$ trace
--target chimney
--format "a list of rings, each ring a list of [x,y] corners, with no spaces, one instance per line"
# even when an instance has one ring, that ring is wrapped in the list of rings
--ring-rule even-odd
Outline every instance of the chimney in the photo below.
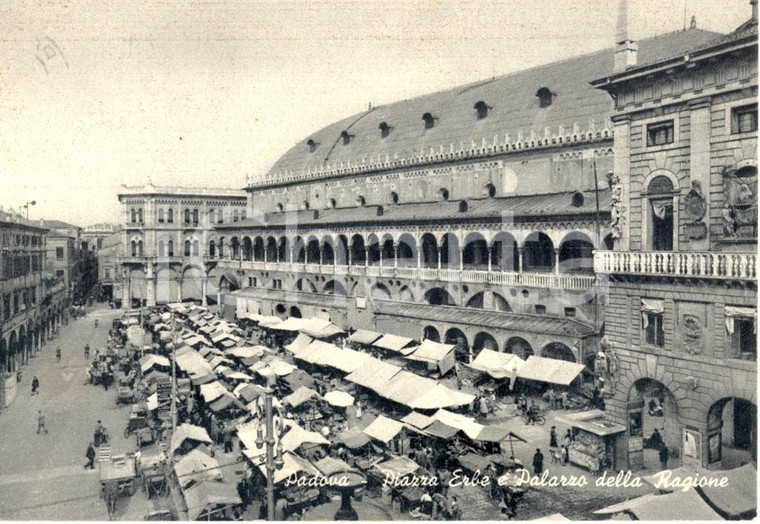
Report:
[[[750,0],[750,1],[752,12],[751,20],[755,23],[759,22],[758,21],[758,0]]]
[[[637,58],[638,44],[629,38],[628,27],[628,4],[627,0],[619,0],[614,57],[614,64],[613,73],[623,72],[622,71],[637,64]],[[758,0],[751,0],[756,2]]]

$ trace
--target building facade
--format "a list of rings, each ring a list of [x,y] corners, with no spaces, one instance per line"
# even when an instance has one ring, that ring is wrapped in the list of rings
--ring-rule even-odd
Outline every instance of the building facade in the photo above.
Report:
[[[118,226],[108,223],[100,223],[84,227],[81,234],[82,244],[82,250],[96,252],[103,247],[103,240],[117,233],[118,233]]]
[[[47,230],[17,215],[0,211],[0,231],[2,246],[0,253],[0,295],[2,302],[0,309],[0,407],[7,407],[16,396],[16,373],[19,367],[25,364],[45,342],[63,318],[65,290],[63,281],[46,272],[45,263]]]
[[[122,271],[119,262],[122,252],[122,238],[120,232],[105,238],[98,242],[98,247],[96,253],[98,273],[98,280],[100,287],[100,292],[102,299],[110,301],[118,301],[119,306],[123,298],[121,284]]]
[[[469,362],[482,348],[511,352],[526,358],[532,354],[592,364],[604,320],[593,273],[593,250],[612,247],[620,233],[612,212],[613,150],[612,100],[589,83],[613,72],[616,53],[608,50],[376,108],[332,124],[298,143],[265,175],[247,185],[250,220],[222,225],[207,240],[210,279],[222,293],[236,289],[235,301],[249,312],[281,316],[327,316],[338,325],[384,330],[420,339],[425,338],[457,344],[457,358]],[[640,54],[650,61],[703,44],[718,35],[694,28],[640,42]]]
[[[193,300],[207,304],[207,297],[216,297],[216,291],[207,290],[207,259],[216,255],[216,251],[206,252],[208,239],[215,229],[223,224],[247,219],[246,194],[239,190],[168,187],[156,187],[149,185],[142,187],[123,187],[118,197],[122,207],[121,236],[121,254],[118,260],[121,281],[122,307]]]
[[[627,53],[627,66],[593,83],[612,95],[615,150],[613,212],[620,235],[612,249],[595,253],[595,271],[607,278],[605,346],[613,394],[605,406],[608,419],[628,427],[615,444],[618,463],[633,469],[657,466],[656,450],[645,449],[644,442],[658,428],[667,446],[687,464],[717,469],[733,467],[756,458],[757,434],[757,93],[757,14],[754,0],[752,19],[732,33],[653,62],[632,55],[627,37],[618,40],[621,53]]]

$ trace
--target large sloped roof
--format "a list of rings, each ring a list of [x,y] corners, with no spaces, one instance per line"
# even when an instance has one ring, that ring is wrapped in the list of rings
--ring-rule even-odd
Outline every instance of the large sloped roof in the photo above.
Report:
[[[612,101],[606,93],[591,86],[590,81],[610,75],[613,69],[613,48],[540,66],[482,81],[374,108],[336,122],[302,139],[276,162],[266,177],[268,182],[286,175],[321,170],[328,164],[369,162],[370,158],[416,157],[442,147],[448,150],[450,145],[490,142],[498,135],[503,142],[506,133],[515,141],[519,133],[529,135],[532,130],[542,136],[546,127],[556,133],[560,126],[571,132],[574,124],[587,128],[592,120],[599,126],[605,122],[612,110]],[[639,41],[638,63],[652,63],[705,44],[719,34],[694,28]],[[536,93],[542,87],[547,87],[555,96],[551,105],[541,109]],[[474,106],[480,100],[490,107],[487,118],[477,119]],[[426,129],[421,117],[428,112],[436,119],[434,128]],[[379,126],[384,121],[391,129],[389,135],[382,139]],[[344,131],[351,135],[349,143],[345,146],[340,134]],[[311,153],[307,140],[316,142],[316,149]]]

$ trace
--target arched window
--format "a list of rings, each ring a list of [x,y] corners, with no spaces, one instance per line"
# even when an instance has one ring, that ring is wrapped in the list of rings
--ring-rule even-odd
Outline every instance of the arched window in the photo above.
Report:
[[[653,251],[673,251],[675,227],[673,197],[674,189],[672,181],[666,176],[657,176],[649,183],[647,191],[650,221],[649,219],[650,246]]]
[[[214,209],[210,209],[208,213],[208,220],[209,224],[214,224],[215,222],[215,214]]]
[[[580,192],[575,192],[572,197],[572,202],[571,202],[573,207],[582,207],[584,204],[584,197],[582,193]]]
[[[131,255],[132,257],[136,257],[137,255],[137,244],[135,240],[131,241]]]
[[[194,209],[192,213],[193,220],[193,224],[197,225],[199,222],[199,211],[198,209]]]
[[[334,198],[330,198],[328,201],[327,206],[328,210],[330,208],[335,208],[336,206],[336,201]]]
[[[436,118],[430,113],[425,113],[422,118],[424,122],[424,125],[425,129],[430,129],[434,127]]]
[[[158,244],[159,252],[159,256],[165,256],[165,244],[163,240],[160,240]]]
[[[174,255],[174,244],[173,240],[169,240],[168,243],[168,253],[167,253],[169,257],[173,257]]]
[[[132,223],[136,223],[137,219],[136,211],[133,207],[131,210],[131,221]]]
[[[141,239],[138,243],[137,248],[138,246],[138,256],[141,257],[143,256],[143,242]]]
[[[385,138],[389,136],[392,127],[390,126],[385,122],[380,122],[379,127],[381,134],[381,138]]]
[[[284,209],[284,207],[282,203],[278,203],[277,206],[277,211],[281,213]]]
[[[140,208],[138,210],[138,221],[139,223],[143,223],[143,210],[144,209]]]
[[[390,202],[394,204],[398,204],[399,200],[399,196],[398,193],[394,192],[391,192],[390,197]]]
[[[184,256],[190,256],[191,254],[191,244],[189,240],[186,240],[184,243]]]
[[[174,213],[173,208],[169,208],[168,211],[167,223],[173,223],[174,221]]]
[[[302,209],[304,210],[308,210],[310,207],[309,201],[305,200],[302,203]]]
[[[217,222],[218,224],[222,224],[223,223],[224,213],[223,209],[219,209],[217,213]]]
[[[482,101],[478,101],[474,106],[478,119],[483,119],[488,116],[488,112],[491,107],[486,104],[486,103]]]
[[[190,209],[185,209],[184,212],[184,221],[186,224],[190,223],[191,214]]]
[[[241,212],[241,220],[245,221],[247,217],[247,213],[246,209],[242,209]]]
[[[165,220],[164,215],[164,210],[163,208],[159,208],[158,213],[158,222],[160,223],[164,223]]]
[[[239,214],[238,210],[234,210],[233,213],[233,222],[238,222],[239,220]]]
[[[459,212],[466,212],[468,209],[468,205],[466,200],[461,200],[459,203],[458,210],[459,208]]]
[[[315,151],[316,149],[318,144],[312,139],[307,140],[307,144],[309,148],[310,153],[316,152]]]
[[[496,189],[495,187],[492,183],[488,183],[484,186],[483,191],[483,196],[490,197],[488,198],[493,198],[496,193]]]
[[[209,242],[208,253],[208,257],[212,257],[216,256],[216,247],[215,242],[216,241],[212,240]]]
[[[447,201],[449,198],[449,192],[447,188],[443,187],[438,190],[440,199],[443,201]]]
[[[362,207],[366,205],[366,201],[364,196],[360,195],[361,196],[358,196],[356,200],[356,204],[358,207]]]
[[[541,87],[536,93],[536,95],[539,99],[539,104],[541,108],[545,108],[551,105],[553,101],[555,94],[551,90],[546,87]]]
[[[353,137],[355,135],[351,135],[348,131],[344,131],[340,134],[343,144],[344,145],[348,145]]]

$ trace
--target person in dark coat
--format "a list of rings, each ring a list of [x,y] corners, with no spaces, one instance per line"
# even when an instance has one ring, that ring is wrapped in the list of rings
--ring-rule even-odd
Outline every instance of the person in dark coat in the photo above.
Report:
[[[667,466],[669,458],[669,451],[667,446],[663,443],[660,448],[659,454],[659,458],[663,469],[667,469]]]
[[[92,441],[88,445],[86,452],[86,457],[88,461],[84,466],[85,469],[94,469],[94,461],[96,454]]]
[[[539,476],[543,470],[543,463],[544,457],[540,449],[538,447],[533,457],[533,461],[534,473]]]
[[[31,394],[33,395],[37,395],[39,393],[38,389],[39,389],[40,384],[39,380],[37,376],[34,376],[31,383],[32,390]]]
[[[557,426],[552,426],[550,432],[550,448],[557,448],[558,446],[556,427]]]

